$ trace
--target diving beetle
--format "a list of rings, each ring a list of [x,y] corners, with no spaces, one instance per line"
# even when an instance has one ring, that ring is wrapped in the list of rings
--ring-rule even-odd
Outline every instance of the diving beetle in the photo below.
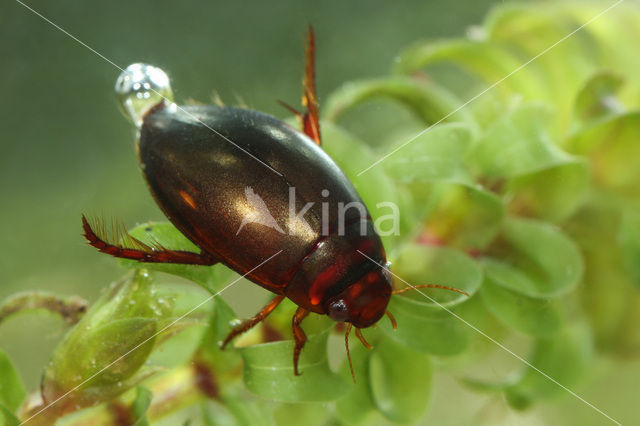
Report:
[[[298,359],[307,338],[300,324],[309,313],[326,314],[335,321],[347,323],[345,341],[348,354],[348,337],[353,325],[361,342],[369,347],[360,330],[373,325],[386,313],[395,327],[395,321],[386,308],[392,295],[416,288],[441,288],[465,293],[458,289],[432,284],[425,284],[395,291],[382,242],[375,229],[368,211],[353,185],[336,164],[322,149],[315,85],[315,43],[313,29],[309,27],[302,101],[306,111],[302,113],[284,104],[298,117],[302,128],[301,132],[282,121],[258,111],[216,105],[179,106],[172,102],[168,79],[162,71],[149,65],[135,64],[126,69],[115,84],[124,108],[138,127],[137,149],[140,167],[153,197],[168,219],[202,251],[195,253],[148,245],[128,235],[126,239],[130,244],[112,240],[82,216],[84,234],[90,245],[112,256],[146,262],[210,265],[222,263],[276,295],[258,314],[234,327],[223,342],[223,348],[235,337],[261,322],[287,297],[299,306],[291,322],[295,344],[293,356],[294,373],[299,376]]]

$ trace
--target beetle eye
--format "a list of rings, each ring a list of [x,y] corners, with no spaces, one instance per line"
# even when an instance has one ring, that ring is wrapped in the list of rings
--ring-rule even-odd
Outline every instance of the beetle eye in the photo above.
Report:
[[[347,305],[343,299],[339,299],[339,300],[329,303],[329,310],[328,314],[331,319],[338,322],[345,322],[349,317],[349,313]]]

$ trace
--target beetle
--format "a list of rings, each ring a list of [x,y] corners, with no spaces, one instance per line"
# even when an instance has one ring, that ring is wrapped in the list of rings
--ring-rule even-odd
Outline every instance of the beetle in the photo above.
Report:
[[[415,288],[441,288],[465,293],[457,289],[432,283],[394,291],[392,278],[382,242],[373,226],[370,214],[353,185],[336,164],[322,149],[315,81],[315,41],[313,29],[309,26],[302,100],[306,112],[302,113],[285,104],[300,120],[302,132],[267,114],[246,109],[212,105],[179,107],[164,98],[140,114],[137,149],[140,167],[153,197],[168,219],[202,251],[194,253],[149,246],[127,235],[128,244],[110,239],[82,216],[84,235],[92,247],[113,256],[141,261],[203,265],[224,264],[276,295],[258,314],[234,327],[222,344],[223,348],[235,337],[261,322],[287,297],[298,306],[292,320],[292,328],[295,344],[293,355],[294,374],[299,376],[298,359],[307,338],[300,324],[310,312],[327,315],[337,322],[346,322],[345,344],[348,353],[348,337],[352,327],[356,328],[356,336],[369,348],[360,330],[373,325],[386,313],[395,328],[395,321],[387,309],[391,295]],[[326,214],[341,209],[342,215]]]

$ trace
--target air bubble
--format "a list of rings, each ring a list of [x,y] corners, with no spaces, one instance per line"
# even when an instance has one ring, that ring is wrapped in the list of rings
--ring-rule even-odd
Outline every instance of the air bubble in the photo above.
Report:
[[[116,82],[115,87],[115,91],[124,114],[139,128],[142,124],[143,119],[149,109],[161,103],[168,107],[173,101],[173,96],[168,76],[162,69],[151,65],[140,63],[136,63],[130,65],[121,73]]]

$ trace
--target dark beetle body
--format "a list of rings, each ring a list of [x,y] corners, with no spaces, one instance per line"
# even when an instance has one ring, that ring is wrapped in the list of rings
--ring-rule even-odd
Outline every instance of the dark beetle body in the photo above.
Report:
[[[244,274],[281,249],[280,254],[247,276],[252,281],[277,294],[286,296],[302,308],[362,327],[375,323],[384,313],[391,294],[391,281],[385,268],[381,268],[386,262],[383,246],[360,197],[351,183],[329,156],[307,136],[279,120],[257,111],[217,106],[167,106],[147,113],[140,131],[139,146],[140,164],[154,198],[172,223],[201,249],[240,274]],[[250,222],[241,228],[243,221],[255,207],[247,198],[247,188],[260,197],[280,229]],[[340,232],[338,208],[355,202],[364,208],[364,214],[356,208],[346,208],[344,218],[344,232]],[[295,212],[290,215],[290,188],[295,188]],[[301,218],[296,216],[308,203],[314,203]]]

